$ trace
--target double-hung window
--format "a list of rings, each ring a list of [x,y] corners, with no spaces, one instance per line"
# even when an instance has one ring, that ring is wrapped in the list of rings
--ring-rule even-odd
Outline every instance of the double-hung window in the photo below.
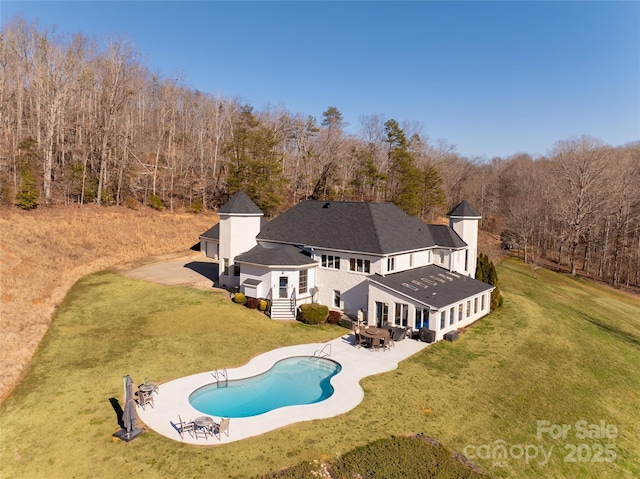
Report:
[[[299,293],[301,294],[305,294],[307,293],[308,283],[308,270],[301,270],[299,273]]]

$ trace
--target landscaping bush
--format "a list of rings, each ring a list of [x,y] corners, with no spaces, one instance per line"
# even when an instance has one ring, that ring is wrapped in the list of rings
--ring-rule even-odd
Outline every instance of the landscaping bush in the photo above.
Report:
[[[246,296],[242,293],[235,293],[233,297],[233,302],[240,304],[244,304],[248,301],[247,300]]]
[[[148,198],[148,205],[153,208],[159,211],[163,211],[165,207],[163,202],[161,198],[155,194],[151,194]]]
[[[306,324],[317,324],[324,323],[329,315],[329,311],[328,307],[324,305],[314,304],[304,304],[300,306],[298,315],[297,320],[302,322]]]
[[[332,324],[338,324],[341,322],[342,314],[341,312],[333,310],[330,310],[328,314],[327,323]]]
[[[259,302],[258,309],[263,312],[266,311],[269,305],[267,301],[268,300],[260,300]]]
[[[254,298],[247,298],[246,301],[246,306],[251,309],[258,309],[259,304],[260,302],[258,299]]]

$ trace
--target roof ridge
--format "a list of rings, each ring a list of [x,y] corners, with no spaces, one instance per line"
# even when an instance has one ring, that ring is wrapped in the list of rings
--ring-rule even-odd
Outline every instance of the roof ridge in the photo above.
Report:
[[[366,202],[365,204],[367,207],[367,212],[371,219],[371,223],[373,226],[373,231],[375,235],[376,243],[378,246],[378,251],[384,251],[383,245],[380,244],[380,233],[378,229],[378,223],[375,216],[371,210],[371,205],[375,203]],[[374,204],[380,204],[379,202]]]

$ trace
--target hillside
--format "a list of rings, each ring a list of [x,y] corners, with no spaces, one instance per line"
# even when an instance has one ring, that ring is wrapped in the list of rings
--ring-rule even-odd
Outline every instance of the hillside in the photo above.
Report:
[[[24,375],[34,351],[49,326],[54,311],[74,283],[87,274],[141,258],[185,251],[198,241],[198,235],[217,222],[216,214],[200,215],[160,212],[146,208],[135,211],[128,208],[86,206],[43,208],[28,212],[13,208],[0,210],[0,314],[1,322],[0,347],[3,352],[0,362],[0,399],[5,399]]]

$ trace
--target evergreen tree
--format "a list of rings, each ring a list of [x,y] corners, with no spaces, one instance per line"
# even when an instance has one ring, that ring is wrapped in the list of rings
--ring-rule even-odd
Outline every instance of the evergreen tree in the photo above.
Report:
[[[39,192],[35,185],[35,180],[31,169],[35,167],[37,156],[36,148],[38,143],[31,137],[27,137],[20,142],[18,149],[17,164],[20,171],[21,180],[15,198],[15,203],[20,209],[29,210],[35,209],[38,205]]]
[[[282,154],[277,151],[278,140],[273,131],[268,128],[257,118],[253,114],[253,108],[246,104],[242,109],[234,127],[234,133],[226,147],[226,151],[230,159],[228,166],[228,180],[229,194],[232,195],[239,190],[243,190],[262,210],[267,216],[271,216],[277,212],[281,206],[285,181],[282,171]]]
[[[38,201],[39,193],[35,186],[35,181],[32,174],[28,169],[24,169],[21,173],[21,182],[16,195],[15,205],[24,210],[30,210],[35,209],[38,205]]]
[[[405,134],[398,124],[396,120],[390,119],[385,124],[385,129],[387,136],[386,142],[389,146],[388,156],[390,163],[390,168],[392,177],[391,186],[392,202],[397,206],[408,214],[417,216],[421,214],[422,210],[422,202],[421,198],[422,186],[422,176],[413,156],[410,152]]]
[[[491,294],[490,309],[491,311],[503,305],[503,298],[499,289],[499,283],[497,273],[493,262],[489,260],[488,255],[481,253],[478,258],[476,270],[476,279],[483,282],[491,285],[495,287]]]

